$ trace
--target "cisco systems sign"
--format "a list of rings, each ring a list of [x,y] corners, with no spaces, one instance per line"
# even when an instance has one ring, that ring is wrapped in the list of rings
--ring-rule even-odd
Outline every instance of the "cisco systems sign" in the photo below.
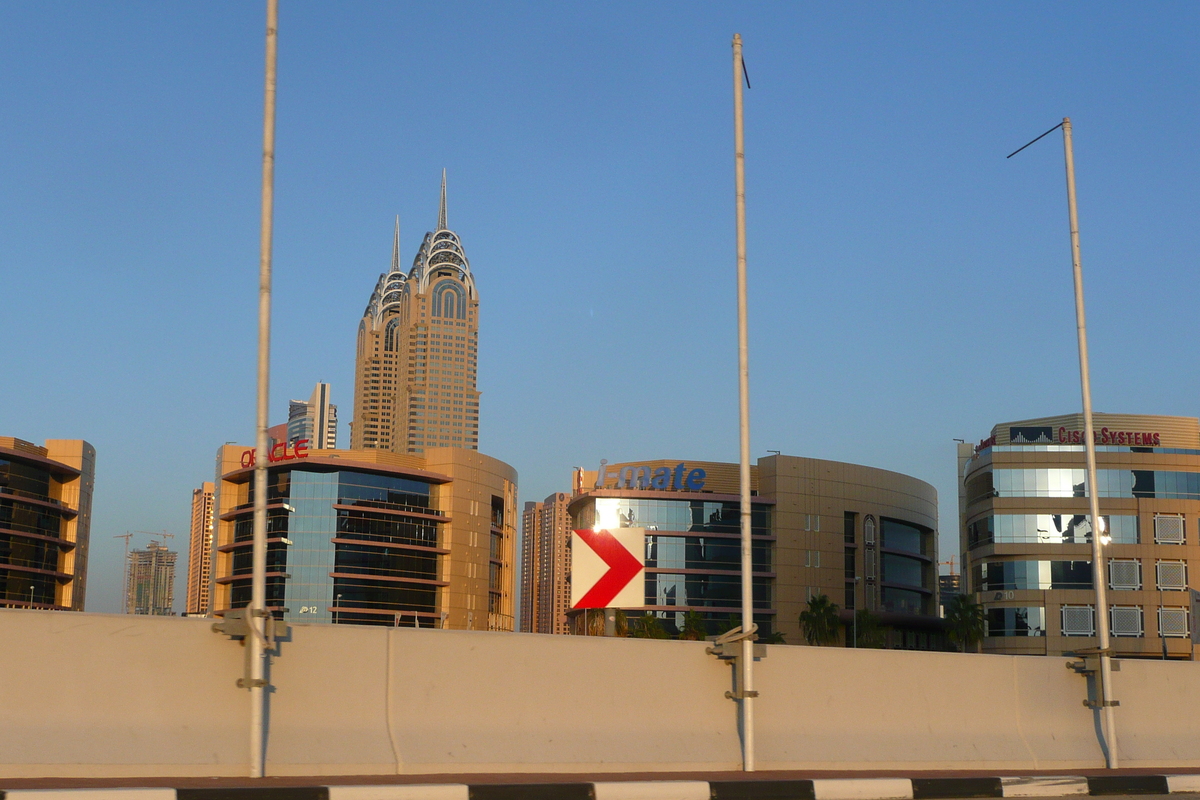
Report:
[[[1084,430],[1072,430],[1061,426],[1056,429],[1052,427],[1010,427],[1010,444],[1083,444],[1085,440]],[[1152,431],[1130,431],[1114,430],[1106,427],[1093,430],[1094,444],[1099,445],[1118,445],[1148,447],[1161,447],[1161,433]]]
[[[619,470],[609,471],[607,459],[605,459],[600,462],[595,488],[606,488],[608,480],[616,478],[616,489],[645,489],[667,491],[683,491],[698,492],[703,490],[707,472],[700,468],[687,469],[685,463],[681,462],[673,468],[663,467],[651,467],[647,465],[623,465]]]

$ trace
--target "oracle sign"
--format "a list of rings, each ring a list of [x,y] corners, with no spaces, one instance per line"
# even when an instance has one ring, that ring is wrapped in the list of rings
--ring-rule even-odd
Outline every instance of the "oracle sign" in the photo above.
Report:
[[[991,437],[981,440],[979,444],[975,446],[974,451],[977,454],[982,450],[996,445],[997,438],[996,435],[992,435]]]
[[[268,455],[269,463],[275,463],[283,461],[307,458],[310,439],[299,439],[292,445],[282,442],[275,443],[270,449]],[[241,467],[246,468],[256,467],[256,449],[250,448],[243,451],[241,455]]]

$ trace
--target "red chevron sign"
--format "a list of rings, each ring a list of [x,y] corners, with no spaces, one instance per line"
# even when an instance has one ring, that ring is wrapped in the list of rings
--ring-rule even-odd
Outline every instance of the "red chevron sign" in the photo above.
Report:
[[[640,578],[644,570],[645,546],[645,530],[641,528],[620,528],[613,530],[574,530],[572,538],[572,561],[571,596],[573,609],[639,607],[645,604],[644,583]]]

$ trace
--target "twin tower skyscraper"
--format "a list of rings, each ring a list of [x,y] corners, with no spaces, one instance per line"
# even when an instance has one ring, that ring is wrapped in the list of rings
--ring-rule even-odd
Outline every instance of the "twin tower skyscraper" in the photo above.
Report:
[[[478,449],[479,393],[477,386],[478,326],[478,295],[469,264],[458,235],[447,227],[446,176],[443,170],[437,227],[426,233],[410,269],[405,273],[400,267],[399,222],[397,218],[390,271],[381,274],[359,324],[356,351],[354,408],[351,426],[351,449],[386,449],[395,453],[422,454],[431,447]]]

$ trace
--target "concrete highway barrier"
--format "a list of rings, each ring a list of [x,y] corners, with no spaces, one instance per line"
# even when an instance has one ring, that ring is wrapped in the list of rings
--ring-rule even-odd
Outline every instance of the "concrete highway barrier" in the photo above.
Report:
[[[295,626],[270,666],[267,775],[335,776],[404,774],[720,772],[740,769],[736,704],[724,696],[731,686],[731,668],[705,653],[705,643],[317,624]],[[955,770],[1058,773],[1104,768],[1093,710],[1083,707],[1087,681],[1064,666],[1069,659],[770,645],[756,669],[757,758],[759,770],[908,772]],[[236,685],[244,664],[242,643],[214,633],[207,619],[0,610],[0,760],[0,778],[242,776],[248,773],[249,699]],[[1114,680],[1121,766],[1200,770],[1200,739],[1193,732],[1200,715],[1200,664],[1124,660]],[[1079,793],[1079,785],[997,780],[990,796],[1033,797]],[[820,782],[831,800],[860,800],[852,784]],[[912,784],[916,799],[927,795],[919,782]]]

